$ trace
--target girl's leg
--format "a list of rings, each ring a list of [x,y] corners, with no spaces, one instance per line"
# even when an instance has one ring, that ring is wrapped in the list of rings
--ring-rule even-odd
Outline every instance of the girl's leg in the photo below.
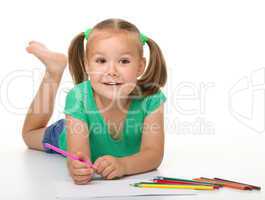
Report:
[[[45,73],[41,83],[38,91],[32,102],[25,118],[24,125],[23,124],[22,134],[24,141],[28,147],[33,149],[40,150],[44,150],[42,143],[42,141],[46,127],[53,112],[54,104],[56,95],[66,64],[67,60],[65,55],[58,53],[53,52],[48,50],[43,44],[36,42],[30,42],[27,48],[27,52],[31,53],[41,60],[46,67]]]

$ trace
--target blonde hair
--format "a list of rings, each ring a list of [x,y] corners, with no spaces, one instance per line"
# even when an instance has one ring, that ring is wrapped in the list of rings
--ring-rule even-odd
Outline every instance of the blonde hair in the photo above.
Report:
[[[155,41],[148,37],[147,43],[149,48],[150,55],[149,56],[149,62],[143,74],[137,81],[136,87],[130,95],[139,96],[148,96],[156,93],[159,89],[165,85],[167,79],[167,75],[166,64],[162,53],[159,47]],[[85,53],[84,40],[85,36],[83,31],[75,37],[71,42],[68,52],[69,70],[75,84],[88,80],[88,76],[85,69]],[[125,30],[129,32],[136,33],[140,36],[140,32],[136,26],[129,22],[121,19],[107,19],[95,25],[92,30],[114,29],[117,30]]]

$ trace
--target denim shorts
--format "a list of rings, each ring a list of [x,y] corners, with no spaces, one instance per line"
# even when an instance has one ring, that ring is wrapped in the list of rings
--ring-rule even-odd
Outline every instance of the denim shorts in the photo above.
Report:
[[[44,143],[48,143],[54,146],[59,147],[59,137],[63,130],[65,125],[65,120],[63,119],[61,119],[57,121],[49,126],[45,129],[44,136],[42,142],[44,149],[46,153],[58,153],[54,151],[45,147],[44,144]]]

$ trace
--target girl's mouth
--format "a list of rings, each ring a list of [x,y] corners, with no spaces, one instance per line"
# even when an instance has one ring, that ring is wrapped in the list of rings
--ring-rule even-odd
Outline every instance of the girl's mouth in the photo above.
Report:
[[[112,86],[117,86],[122,85],[122,83],[114,82],[107,82],[102,84],[105,84],[103,85]]]

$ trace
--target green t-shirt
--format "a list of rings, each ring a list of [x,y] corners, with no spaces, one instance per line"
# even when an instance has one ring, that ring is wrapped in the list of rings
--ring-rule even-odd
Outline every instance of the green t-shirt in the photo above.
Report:
[[[123,125],[121,135],[119,139],[113,139],[109,132],[108,126],[105,121],[102,115],[98,109],[94,97],[94,91],[89,80],[88,80],[78,84],[68,92],[65,105],[64,112],[65,114],[70,115],[74,118],[80,119],[86,123],[89,129],[89,136],[91,157],[91,161],[94,162],[99,157],[106,155],[111,155],[117,157],[122,157],[132,155],[140,151],[142,132],[145,117],[157,108],[167,99],[161,90],[154,94],[140,99],[132,99]],[[65,126],[59,138],[59,147],[64,150],[67,150],[67,145],[66,128]]]

